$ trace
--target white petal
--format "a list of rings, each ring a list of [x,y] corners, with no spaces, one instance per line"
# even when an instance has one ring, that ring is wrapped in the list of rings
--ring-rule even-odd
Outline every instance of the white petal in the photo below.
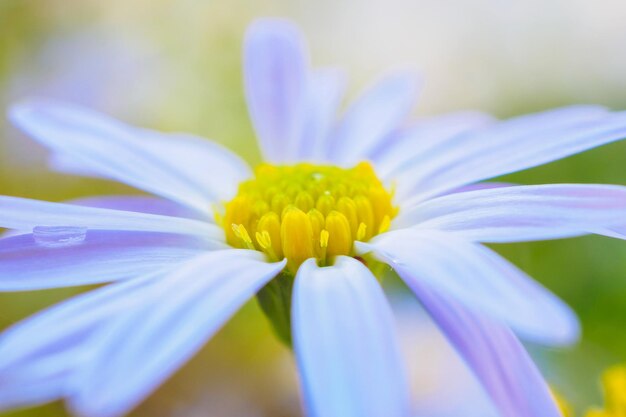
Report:
[[[465,132],[482,128],[494,122],[494,118],[483,113],[466,111],[433,117],[418,121],[413,125],[397,132],[390,136],[388,140],[381,143],[368,154],[369,158],[374,162],[377,174],[382,178],[391,180],[400,172],[413,165],[421,163],[423,155],[427,155],[443,143]]]
[[[94,354],[96,359],[81,372],[78,381],[78,390],[71,400],[71,408],[80,415],[88,415],[92,417],[117,417],[128,413],[202,347],[211,336],[249,299],[266,283],[279,273],[285,265],[285,261],[271,264],[265,262],[261,253],[254,251],[228,250],[209,253],[192,261],[170,276],[136,308],[122,319],[115,322],[100,342],[100,346]]]
[[[414,104],[416,99],[418,86],[415,76],[411,74],[399,73],[384,78],[368,89],[349,107],[332,136],[328,156],[329,160],[342,165],[351,165],[359,162],[367,156],[370,150],[374,148],[393,131],[401,126]]]
[[[264,159],[273,162],[283,162],[290,159],[296,154],[300,136],[304,126],[307,101],[308,54],[304,40],[296,27],[287,21],[278,19],[260,19],[251,25],[246,34],[244,50],[244,70],[246,94],[249,110],[261,147]]]
[[[70,392],[75,371],[83,366],[94,346],[92,342],[96,334],[101,331],[104,324],[137,302],[141,302],[151,286],[158,285],[159,281],[153,272],[140,278],[110,285],[78,296],[42,311],[12,326],[0,335],[0,409],[7,409],[24,405],[33,405],[58,399]]]
[[[45,375],[35,380],[16,380],[4,375],[0,380],[0,411],[7,411],[18,408],[25,407],[30,407],[45,404],[60,399],[64,395],[65,383],[67,378],[65,373]]]
[[[80,107],[53,101],[36,100],[12,106],[9,116],[14,124],[59,155],[54,161],[63,168],[63,160],[70,158],[74,161],[66,168],[70,171],[83,171],[94,172],[104,177],[117,180],[175,201],[203,212],[209,210],[212,203],[232,197],[240,181],[251,176],[250,170],[237,156],[215,143],[183,134],[166,134],[132,127],[103,115]]]
[[[323,69],[312,72],[309,77],[308,90],[308,101],[305,124],[298,147],[298,153],[294,156],[294,160],[306,160],[318,162],[324,162],[328,161],[330,133],[334,125],[338,108],[343,97],[346,81],[344,72],[334,69]]]
[[[449,231],[468,239],[485,242],[512,242],[558,238],[593,233],[616,236],[612,227],[626,225],[626,187],[606,185],[572,184],[551,184],[532,186],[517,186],[478,190],[448,195],[433,199],[401,211],[398,217],[394,219],[393,228],[411,227]]]
[[[135,279],[112,284],[75,297],[44,310],[12,326],[0,335],[0,373],[7,375],[10,372],[17,374],[26,366],[53,358],[66,357],[68,351],[72,352],[82,347],[89,348],[88,338],[107,321],[143,299],[159,281],[160,275],[153,273],[149,273]],[[71,362],[57,361],[58,370],[63,367],[70,368]]]
[[[369,270],[361,263],[353,258],[338,257],[333,267],[318,268],[314,260],[307,260],[299,269],[294,286],[292,314],[292,330],[295,351],[300,371],[307,415],[311,417],[339,416],[344,417],[405,417],[410,415],[408,386],[390,308],[378,283]]]
[[[203,214],[171,201],[154,197],[146,196],[124,195],[106,195],[102,196],[94,196],[77,198],[67,201],[67,203],[83,206],[135,212],[178,217],[190,218],[200,220],[214,222],[214,218],[208,213]]]
[[[0,239],[0,291],[22,291],[101,283],[137,277],[154,271],[171,269],[181,262],[215,248],[208,245],[206,241],[178,235],[144,232],[110,231],[93,231],[87,231],[81,241],[67,244],[51,245],[41,244],[33,234],[26,234]]]
[[[497,322],[466,308],[446,294],[436,291],[429,285],[418,280],[410,280],[409,285],[423,305],[457,351],[480,381],[503,417],[562,417],[548,386],[522,345],[511,331]]]
[[[75,205],[34,200],[5,196],[0,196],[0,227],[22,230],[30,230],[38,226],[72,226],[83,227],[93,230],[118,230],[174,233],[202,237],[208,240],[224,242],[224,234],[221,228],[213,224],[201,221],[176,217],[80,206]]]
[[[576,316],[567,305],[523,272],[484,246],[466,241],[447,233],[406,229],[383,234],[375,238],[368,244],[358,244],[361,251],[372,250],[377,258],[393,267],[408,285],[412,286],[414,281],[422,282],[435,290],[453,297],[468,307],[487,314],[508,325],[526,339],[541,343],[553,345],[571,344],[578,339],[580,330]]]
[[[540,165],[602,145],[621,139],[626,137],[626,113],[609,113],[603,108],[592,106],[576,106],[517,118],[498,123],[490,127],[473,131],[454,137],[414,159],[396,178],[398,182],[397,197],[410,203],[420,201],[460,186]]]

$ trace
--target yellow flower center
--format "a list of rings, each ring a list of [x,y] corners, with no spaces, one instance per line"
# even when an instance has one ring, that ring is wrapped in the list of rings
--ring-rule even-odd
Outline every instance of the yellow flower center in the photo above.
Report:
[[[240,184],[237,196],[225,205],[225,212],[218,220],[224,226],[227,241],[231,246],[262,251],[272,260],[287,258],[289,271],[295,274],[302,261],[315,257],[320,265],[327,265],[331,258],[338,255],[353,255],[353,244],[355,240],[364,241],[379,233],[386,231],[397,210],[392,204],[392,196],[377,177],[369,163],[363,162],[352,168],[347,169],[331,166],[303,163],[286,166],[263,164],[257,167],[253,178]]]

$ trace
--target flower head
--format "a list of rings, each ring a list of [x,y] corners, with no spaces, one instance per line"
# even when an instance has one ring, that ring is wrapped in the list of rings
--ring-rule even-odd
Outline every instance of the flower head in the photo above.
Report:
[[[67,205],[0,196],[0,227],[15,229],[22,234],[0,240],[0,290],[9,291],[112,282],[15,325],[0,337],[0,408],[66,398],[77,415],[117,417],[131,410],[196,352],[244,302],[256,294],[281,335],[293,344],[301,376],[305,407],[309,416],[409,416],[410,397],[390,307],[369,265],[386,262],[404,280],[484,386],[497,409],[506,417],[554,417],[560,415],[548,388],[515,334],[537,342],[559,345],[576,341],[579,329],[574,313],[552,294],[481,243],[559,238],[592,233],[625,238],[626,188],[607,185],[561,185],[509,186],[473,183],[554,160],[626,137],[626,115],[594,106],[576,106],[498,122],[483,114],[466,112],[420,121],[406,127],[406,118],[415,98],[416,82],[409,74],[393,74],[371,87],[336,120],[343,89],[343,75],[334,69],[311,70],[303,39],[289,22],[265,19],[252,24],[245,41],[245,81],[249,111],[266,161],[253,171],[240,158],[221,146],[189,135],[165,134],[133,127],[75,106],[37,100],[13,106],[9,116],[22,130],[52,150],[57,168],[121,181],[166,199],[98,198]]]
[[[302,262],[310,258],[316,258],[319,265],[327,265],[336,255],[354,256],[353,241],[366,241],[371,237],[387,230],[397,210],[393,207],[391,195],[379,180],[370,164],[364,161],[351,169],[306,163],[284,166],[264,164],[257,168],[253,179],[241,183],[236,197],[226,204],[224,217],[217,220],[224,226],[227,241],[231,246],[259,250],[267,254],[268,258],[277,261],[286,257],[289,271],[295,274]]]

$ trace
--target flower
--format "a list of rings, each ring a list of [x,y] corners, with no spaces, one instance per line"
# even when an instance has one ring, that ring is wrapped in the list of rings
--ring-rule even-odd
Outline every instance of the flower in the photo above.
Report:
[[[18,235],[0,240],[0,290],[13,291],[113,282],[41,313],[7,330],[0,339],[0,404],[5,408],[65,397],[77,415],[109,417],[125,415],[194,354],[241,305],[256,294],[281,335],[292,342],[300,372],[305,408],[309,416],[409,416],[410,396],[391,312],[382,290],[370,269],[385,262],[405,281],[483,385],[497,409],[506,417],[556,416],[560,414],[545,382],[514,333],[536,342],[558,345],[576,341],[579,330],[574,313],[553,295],[481,243],[514,242],[594,234],[625,238],[626,187],[606,185],[556,185],[510,186],[476,182],[557,159],[626,137],[626,115],[595,106],[569,107],[499,122],[479,113],[458,113],[403,126],[417,90],[412,75],[396,73],[379,81],[350,106],[337,123],[334,117],[343,93],[343,76],[334,69],[310,70],[304,40],[290,23],[271,19],[253,23],[245,41],[245,82],[249,109],[266,162],[253,171],[235,155],[216,144],[187,135],[159,133],[130,126],[80,108],[55,102],[33,101],[15,105],[9,113],[14,124],[51,149],[58,168],[118,180],[166,199],[98,198],[79,204],[54,203],[0,196],[0,227],[18,230]]]
[[[605,401],[605,405],[604,409],[594,408],[587,410],[583,417],[620,417],[625,415],[626,411],[626,365],[614,365],[604,371],[602,377],[602,385]],[[558,397],[559,403],[565,417],[574,417],[569,404],[563,399]]]
[[[602,386],[604,391],[605,403],[605,407],[603,410],[597,409],[593,409],[586,412],[585,417],[618,417],[623,416],[626,412],[626,366],[622,365],[616,365],[607,369],[602,376]]]

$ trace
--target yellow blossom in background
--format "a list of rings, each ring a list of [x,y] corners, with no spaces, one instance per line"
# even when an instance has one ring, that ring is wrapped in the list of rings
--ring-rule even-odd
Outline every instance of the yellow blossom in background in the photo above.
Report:
[[[552,393],[555,400],[558,405],[559,408],[564,417],[574,417],[571,406],[569,404],[561,394],[557,391],[553,389],[552,388]]]
[[[603,410],[596,409],[590,410],[585,414],[585,417],[626,417],[626,365],[616,365],[606,370],[602,377],[602,383],[605,399],[605,406]]]

